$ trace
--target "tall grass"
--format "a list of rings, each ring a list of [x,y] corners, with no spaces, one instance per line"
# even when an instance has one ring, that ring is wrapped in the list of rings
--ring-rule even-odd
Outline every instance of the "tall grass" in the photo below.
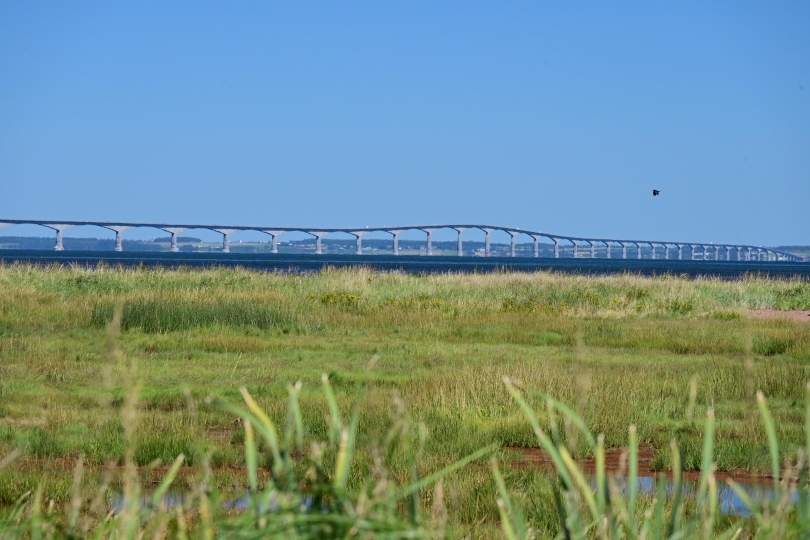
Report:
[[[73,496],[67,513],[54,511],[54,501],[44,502],[42,486],[21,496],[0,520],[0,538],[101,538],[184,537],[188,534],[203,538],[416,538],[444,536],[445,523],[441,520],[442,478],[495,451],[492,445],[479,450],[422,478],[414,458],[425,441],[413,434],[421,432],[403,416],[370,450],[374,456],[373,469],[359,476],[356,463],[361,395],[349,419],[343,419],[326,373],[322,376],[323,393],[329,405],[328,439],[315,441],[305,434],[299,402],[300,383],[288,387],[289,399],[285,425],[277,426],[245,388],[240,389],[245,406],[218,401],[214,405],[237,416],[244,427],[244,459],[247,482],[245,493],[237,493],[235,499],[220,495],[211,484],[209,460],[206,456],[200,481],[191,490],[176,498],[180,503],[168,508],[166,496],[187,456],[179,452],[159,485],[148,495],[136,478],[132,447],[126,453],[122,499],[115,507],[100,502],[108,498],[108,484],[103,484],[91,503],[86,504],[82,497],[83,459],[78,461],[74,474]],[[386,455],[402,455],[408,464],[408,481],[401,485],[386,465]],[[435,513],[422,516],[421,493],[434,485]],[[130,418],[137,414],[136,388],[132,389],[122,415]],[[0,470],[8,466],[17,456],[12,454],[0,463]],[[305,439],[311,445],[306,452]]]
[[[536,274],[413,276],[356,269],[302,276],[215,270],[42,269],[0,266],[0,455],[18,448],[26,452],[20,469],[0,471],[0,507],[42,484],[42,501],[54,500],[57,509],[72,497],[66,466],[83,457],[87,482],[102,483],[105,466],[149,468],[158,459],[167,464],[182,452],[185,467],[174,481],[199,487],[206,465],[211,468],[206,496],[216,523],[215,492],[223,491],[222,500],[247,489],[244,421],[236,425],[232,415],[214,403],[243,401],[242,386],[278,429],[280,439],[299,420],[304,429],[291,431],[294,469],[310,463],[305,451],[315,440],[333,445],[322,462],[328,473],[335,466],[338,444],[332,425],[332,405],[322,388],[325,372],[341,418],[351,418],[358,395],[365,395],[357,419],[357,439],[348,484],[354,494],[376,466],[375,441],[409,418],[407,438],[417,472],[438,470],[492,443],[505,447],[537,447],[538,440],[500,381],[506,374],[572,408],[593,433],[603,433],[605,449],[627,445],[627,425],[635,425],[637,441],[655,446],[654,466],[660,471],[678,469],[669,441],[677,440],[679,467],[692,472],[703,466],[704,433],[699,418],[714,409],[714,462],[718,470],[764,476],[772,472],[771,435],[756,419],[755,389],[766,395],[779,442],[779,464],[796,455],[805,442],[803,381],[810,379],[810,325],[794,321],[746,319],[749,307],[806,307],[807,282],[748,279],[731,282],[626,276],[598,278]],[[481,466],[464,468],[443,480],[445,510],[435,509],[451,530],[479,538],[498,530],[497,486]],[[499,469],[508,488],[536,495],[520,501],[525,517],[540,536],[557,534],[559,522],[553,484],[541,473],[514,468],[501,452]],[[130,363],[137,363],[140,389],[135,420],[126,420],[128,363],[111,359],[100,344],[116,306],[121,306],[119,347]],[[401,451],[381,454],[391,481],[401,487],[411,484],[411,457]],[[251,421],[257,451],[256,480],[261,487],[275,460],[266,439]],[[597,452],[558,417],[560,436],[574,458]],[[199,531],[201,498],[186,512],[186,531]],[[288,380],[303,382],[296,394],[300,419],[290,411]],[[365,392],[368,357],[378,355],[373,387]],[[423,489],[420,513],[431,510],[440,494]],[[545,433],[554,432],[551,417],[541,414],[537,419]],[[306,433],[303,453],[294,445],[299,433]],[[110,480],[114,485],[126,483],[120,470]],[[168,531],[179,531],[179,521],[170,518]]]
[[[805,538],[810,528],[810,485],[808,481],[807,450],[810,446],[810,382],[805,392],[806,443],[794,460],[787,461],[783,471],[780,467],[780,453],[777,430],[764,395],[758,391],[757,402],[768,438],[774,493],[773,500],[753,500],[733,479],[727,482],[742,501],[752,517],[748,520],[738,520],[724,531],[719,525],[719,505],[714,443],[715,417],[713,409],[709,409],[705,420],[699,484],[694,497],[694,510],[686,514],[680,449],[675,441],[671,441],[673,486],[671,496],[667,495],[663,478],[659,478],[657,494],[649,505],[640,507],[638,495],[638,440],[635,426],[630,426],[628,450],[623,456],[629,466],[626,481],[627,491],[620,489],[621,478],[608,473],[605,467],[605,448],[603,434],[595,437],[575,412],[551,396],[528,390],[547,402],[549,416],[560,415],[577,429],[596,458],[595,482],[590,483],[572,457],[573,452],[565,443],[553,423],[550,434],[543,429],[534,410],[529,404],[519,382],[507,377],[504,381],[509,392],[524,412],[540,445],[550,456],[560,480],[559,490],[555,495],[561,537],[567,538],[737,538],[743,535],[750,538]],[[510,540],[533,538],[531,524],[527,521],[500,473],[497,462],[493,460],[492,470],[500,492],[498,503],[504,536]],[[799,493],[798,505],[791,502],[794,489]]]
[[[147,333],[166,333],[196,328],[217,326],[234,327],[252,327],[263,330],[277,328],[290,327],[295,324],[295,316],[278,306],[278,302],[257,302],[252,299],[241,300],[238,295],[214,298],[203,297],[192,298],[169,295],[169,297],[133,299],[123,303],[122,326],[124,330],[138,328]],[[101,302],[93,306],[90,324],[100,328],[105,327],[111,319],[115,308],[114,302]]]
[[[113,509],[103,503],[108,485],[103,485],[90,503],[81,496],[84,471],[81,459],[75,467],[72,499],[66,512],[55,511],[54,503],[43,500],[42,486],[22,496],[0,520],[0,538],[157,538],[193,536],[203,538],[449,538],[454,532],[447,528],[442,478],[492,453],[495,447],[485,447],[427,476],[420,477],[415,459],[425,441],[404,416],[370,450],[374,457],[372,470],[358,472],[355,456],[360,451],[358,433],[362,394],[348,420],[343,418],[327,375],[322,375],[322,391],[329,405],[327,437],[317,442],[305,433],[299,399],[301,384],[289,385],[286,423],[277,426],[245,388],[241,388],[244,406],[218,401],[214,405],[239,417],[244,429],[245,493],[236,501],[220,495],[211,485],[210,468],[204,463],[200,481],[169,507],[166,497],[186,457],[178,455],[155,490],[147,495],[135,477],[134,463],[127,458],[122,500]],[[758,392],[757,403],[769,440],[775,500],[753,500],[734,481],[727,481],[747,507],[751,517],[738,519],[727,529],[720,523],[718,485],[715,475],[714,411],[709,409],[705,421],[699,485],[691,500],[684,499],[679,446],[671,442],[673,487],[669,494],[662,480],[652,501],[638,495],[638,442],[635,426],[630,426],[628,449],[623,459],[627,467],[626,491],[621,488],[622,479],[606,471],[604,436],[594,436],[580,416],[553,396],[524,389],[519,381],[504,377],[505,388],[520,407],[540,446],[550,455],[558,476],[550,479],[557,520],[557,538],[804,538],[810,527],[810,500],[805,448],[810,446],[810,383],[806,388],[805,405],[807,446],[781,469],[777,429],[763,394]],[[503,537],[510,540],[535,539],[538,534],[493,457],[491,467]],[[575,430],[596,458],[596,477],[591,481],[575,461],[556,420],[550,423],[551,431],[544,430],[525,393],[544,400],[549,418],[560,417],[569,430]],[[386,467],[386,456],[402,453],[409,470],[406,483],[396,482],[395,473]],[[421,493],[434,485],[430,515],[424,515]],[[135,393],[127,406],[124,416],[135,414]],[[521,496],[525,500],[549,494],[528,492]],[[791,489],[799,491],[798,504],[791,502]],[[0,469],[7,467],[16,455],[0,461]],[[267,475],[260,464],[267,463]]]

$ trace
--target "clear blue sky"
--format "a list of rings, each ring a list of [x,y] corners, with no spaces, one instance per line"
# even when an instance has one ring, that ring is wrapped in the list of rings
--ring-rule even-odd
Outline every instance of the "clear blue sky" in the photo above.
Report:
[[[810,243],[810,1],[627,2],[2,2],[0,11],[0,217],[23,218],[189,222],[332,227],[439,222],[485,222],[572,235],[750,243],[762,245]],[[52,234],[14,226],[0,234]],[[108,236],[93,230],[76,230],[73,235]]]

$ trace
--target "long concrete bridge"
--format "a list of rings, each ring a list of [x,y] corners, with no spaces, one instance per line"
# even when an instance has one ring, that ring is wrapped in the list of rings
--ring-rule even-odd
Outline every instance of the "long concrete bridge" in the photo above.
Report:
[[[153,228],[165,231],[171,235],[171,251],[178,252],[178,235],[186,230],[199,229],[214,231],[222,235],[222,252],[230,252],[230,235],[239,231],[256,231],[269,235],[272,243],[272,253],[278,253],[278,236],[290,232],[302,232],[313,236],[316,243],[315,254],[323,254],[322,239],[329,234],[344,233],[354,236],[356,240],[356,254],[363,254],[362,238],[370,232],[383,232],[393,235],[393,255],[399,255],[399,234],[409,230],[417,230],[426,233],[426,255],[433,255],[432,241],[434,232],[440,229],[450,229],[457,232],[457,251],[459,256],[463,256],[463,233],[470,229],[479,229],[485,233],[485,256],[491,256],[491,233],[501,231],[511,236],[511,256],[516,257],[516,239],[524,234],[533,240],[533,257],[540,257],[540,239],[546,239],[553,243],[554,257],[559,259],[561,248],[566,247],[571,249],[574,257],[584,256],[596,257],[598,247],[603,247],[607,258],[612,258],[615,249],[622,258],[642,258],[642,248],[648,246],[651,259],[674,259],[677,251],[677,260],[683,259],[684,248],[688,248],[691,260],[740,261],[804,261],[802,257],[782,251],[750,245],[724,244],[693,242],[575,237],[509,227],[475,224],[441,224],[364,228],[315,228],[153,223],[81,221],[29,220],[5,219],[0,218],[0,228],[16,225],[38,225],[55,231],[55,251],[63,250],[63,232],[76,226],[94,226],[115,232],[115,251],[123,251],[122,239],[125,231],[135,228]]]

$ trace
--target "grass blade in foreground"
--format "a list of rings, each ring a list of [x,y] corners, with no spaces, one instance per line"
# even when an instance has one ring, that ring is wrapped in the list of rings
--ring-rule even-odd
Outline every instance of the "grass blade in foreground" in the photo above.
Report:
[[[806,524],[803,516],[796,522],[791,516],[787,487],[779,487],[779,451],[775,425],[762,392],[758,393],[757,400],[767,432],[776,494],[781,503],[774,508],[768,500],[755,501],[733,480],[727,482],[752,515],[750,519],[737,518],[743,525],[736,523],[724,531],[715,530],[719,504],[713,463],[715,415],[711,407],[707,413],[701,463],[701,474],[696,496],[697,512],[685,513],[683,479],[680,454],[676,441],[672,441],[672,453],[674,482],[672,500],[668,501],[665,479],[659,476],[657,494],[650,508],[640,516],[638,512],[638,439],[635,427],[631,425],[629,441],[629,484],[627,504],[615,498],[622,496],[614,491],[608,505],[602,494],[609,481],[603,462],[602,435],[598,437],[595,491],[566,448],[555,446],[547,437],[543,437],[536,415],[509,378],[504,378],[507,389],[519,405],[538,437],[541,446],[548,454],[566,488],[564,495],[558,499],[566,521],[559,534],[566,537],[572,532],[574,537],[591,536],[593,524],[614,524],[609,526],[599,525],[597,536],[604,538],[618,538],[673,539],[690,537],[702,529],[705,538],[738,538],[746,528],[753,538],[805,538]],[[523,515],[513,509],[500,471],[493,466],[493,474],[500,491],[499,510],[504,521],[502,526],[507,539],[516,537],[516,531],[530,531],[529,523],[516,521]],[[565,416],[571,415],[571,422],[579,427],[582,421],[569,408],[557,407]],[[808,441],[810,446],[810,384],[808,387],[806,402]],[[802,505],[808,499],[803,492],[810,488],[803,472],[800,485]],[[538,397],[548,398],[545,394],[537,392]],[[585,501],[584,507],[577,501]]]

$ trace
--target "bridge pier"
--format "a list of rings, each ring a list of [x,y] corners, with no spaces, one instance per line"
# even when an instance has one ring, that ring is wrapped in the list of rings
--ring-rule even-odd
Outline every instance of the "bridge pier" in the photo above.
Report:
[[[433,256],[432,243],[432,234],[437,229],[420,229],[426,233],[427,237],[426,242],[426,256]]]
[[[559,248],[558,239],[552,239],[554,242],[554,256],[555,258],[559,258]]]
[[[173,227],[169,227],[161,229],[171,234],[171,245],[170,252],[179,252],[178,241],[178,234],[187,230],[187,228]]]
[[[622,257],[623,259],[627,259],[627,248],[626,244],[622,243],[621,242],[622,248]]]
[[[467,228],[454,228],[457,232],[457,255],[461,258],[463,255],[463,233]]]
[[[392,234],[393,240],[393,255],[400,255],[399,250],[398,237],[400,233],[401,235],[402,230],[389,230],[388,233]]]
[[[506,231],[510,234],[511,240],[511,245],[510,256],[512,257],[516,257],[516,238],[518,233],[515,233],[511,231]]]
[[[611,257],[611,243],[607,241],[602,242],[605,244],[606,248],[606,258],[610,259]]]
[[[640,244],[636,243],[635,244],[637,248],[637,259],[642,259],[642,248]]]
[[[540,237],[532,235],[533,241],[533,254],[534,258],[539,258],[539,243]]]
[[[323,254],[322,243],[322,237],[329,233],[321,231],[305,231],[306,233],[311,235],[316,238],[316,247],[315,254],[319,255]]]
[[[485,257],[490,257],[491,255],[491,233],[493,229],[482,229],[485,233]]]
[[[725,246],[726,250],[726,261],[730,261],[731,259],[731,249],[733,249],[729,246]]]
[[[214,231],[219,233],[223,235],[223,242],[222,253],[230,253],[230,245],[229,236],[233,233],[238,231],[235,229],[214,229]]]
[[[347,233],[352,235],[356,237],[356,255],[362,255],[362,237],[369,231],[347,231]]]
[[[669,244],[664,244],[665,252],[665,260],[669,260],[670,247]]]
[[[64,224],[49,224],[43,226],[53,229],[56,233],[56,240],[54,248],[55,251],[64,251],[63,240],[63,232],[75,226],[74,225]]]
[[[652,260],[656,260],[656,244],[654,243],[649,243],[649,245],[651,248],[651,258]]]
[[[259,231],[266,234],[271,237],[271,253],[276,254],[278,253],[277,241],[277,237],[284,233],[286,231],[270,230],[266,230],[262,229]]]
[[[126,226],[110,226],[106,228],[115,232],[116,233],[115,246],[114,251],[119,252],[123,252],[122,239],[122,235],[125,231],[130,229],[132,227]]]
[[[576,241],[572,241],[573,245],[573,256],[575,259],[578,258],[578,242]]]
[[[590,258],[596,258],[595,246],[593,242],[589,241],[588,240],[588,244],[590,245]]]

